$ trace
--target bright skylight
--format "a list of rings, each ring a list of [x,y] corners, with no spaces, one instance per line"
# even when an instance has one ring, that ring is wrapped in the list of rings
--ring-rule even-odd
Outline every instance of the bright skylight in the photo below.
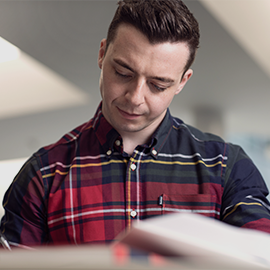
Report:
[[[0,37],[0,119],[3,118],[20,116],[26,114],[41,112],[66,107],[78,106],[86,104],[89,100],[89,95],[41,63],[37,61],[13,45]]]

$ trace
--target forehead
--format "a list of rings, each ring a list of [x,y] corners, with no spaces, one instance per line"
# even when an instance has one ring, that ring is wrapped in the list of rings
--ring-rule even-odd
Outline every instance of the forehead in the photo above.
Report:
[[[183,72],[189,57],[189,51],[187,43],[183,42],[174,43],[168,42],[154,44],[150,43],[147,37],[141,32],[131,25],[124,24],[119,26],[115,37],[112,43],[110,43],[107,52],[110,57],[120,59],[139,70],[147,69],[161,73],[173,73],[176,75]]]

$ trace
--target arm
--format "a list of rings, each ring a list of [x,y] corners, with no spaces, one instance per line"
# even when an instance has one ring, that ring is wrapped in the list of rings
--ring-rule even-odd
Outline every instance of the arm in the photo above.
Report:
[[[221,216],[221,220],[227,223],[241,227],[256,229],[270,233],[270,208],[269,203],[266,197],[268,194],[268,190],[264,181],[260,173],[249,157],[244,152],[240,147],[229,145],[229,156],[228,167],[226,172]]]
[[[12,245],[20,245],[31,246],[43,244],[47,242],[46,208],[47,208],[46,204],[43,180],[39,171],[36,159],[32,156],[24,165],[14,180],[5,194],[3,202],[3,206],[5,210],[5,214],[1,221],[1,231]]]

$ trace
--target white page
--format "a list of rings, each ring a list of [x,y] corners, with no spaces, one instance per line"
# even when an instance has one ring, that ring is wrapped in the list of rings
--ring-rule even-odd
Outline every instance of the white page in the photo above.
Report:
[[[262,267],[270,268],[270,236],[266,233],[254,230],[235,227],[216,220],[205,217],[201,215],[181,213],[161,216],[142,221],[134,225],[130,232],[121,239],[121,242],[135,247],[169,256],[187,256],[199,258],[201,260],[224,261],[233,262],[233,264]]]

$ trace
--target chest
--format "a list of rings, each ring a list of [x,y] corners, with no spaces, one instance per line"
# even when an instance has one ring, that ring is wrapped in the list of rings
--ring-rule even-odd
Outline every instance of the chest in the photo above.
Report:
[[[48,230],[50,231],[51,241],[55,243],[74,243],[105,242],[112,241],[121,231],[132,226],[133,222],[155,216],[175,212],[194,212],[217,218],[219,218],[223,188],[222,172],[224,167],[221,161],[207,162],[200,159],[185,159],[177,157],[165,157],[157,159],[147,158],[142,155],[126,160],[121,158],[103,159],[87,161],[82,164],[73,164],[65,175],[55,175],[55,180],[50,192],[48,200]]]

